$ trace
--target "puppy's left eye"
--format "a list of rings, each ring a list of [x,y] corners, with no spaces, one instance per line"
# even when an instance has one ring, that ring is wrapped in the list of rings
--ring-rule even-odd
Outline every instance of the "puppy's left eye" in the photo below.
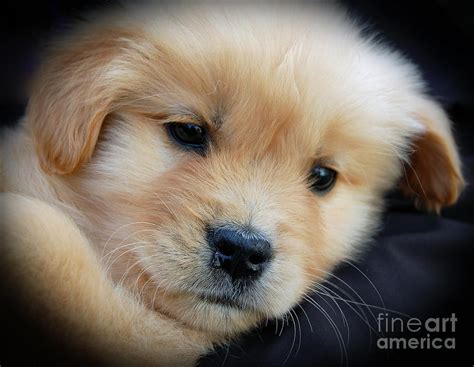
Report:
[[[207,142],[207,132],[205,128],[199,125],[191,123],[172,122],[165,125],[167,129],[169,134],[174,141],[183,147],[192,149],[201,152],[205,150]]]
[[[323,193],[327,192],[332,189],[335,183],[337,175],[337,172],[330,168],[318,165],[311,170],[309,178],[311,186],[311,189],[319,193]]]

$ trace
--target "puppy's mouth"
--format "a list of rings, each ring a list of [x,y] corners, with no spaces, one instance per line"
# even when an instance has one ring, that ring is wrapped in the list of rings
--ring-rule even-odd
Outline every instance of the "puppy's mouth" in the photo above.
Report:
[[[225,295],[203,294],[198,294],[197,297],[202,301],[206,303],[223,306],[226,307],[241,310],[249,309],[249,307],[242,302],[238,297],[232,297]]]

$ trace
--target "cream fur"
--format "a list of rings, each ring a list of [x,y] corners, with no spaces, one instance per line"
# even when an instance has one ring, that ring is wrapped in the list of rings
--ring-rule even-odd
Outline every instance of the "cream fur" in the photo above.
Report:
[[[354,257],[377,228],[384,193],[398,184],[423,207],[436,211],[455,202],[463,186],[460,164],[447,115],[425,92],[416,68],[399,54],[363,36],[342,12],[320,7],[258,6],[175,7],[165,10],[152,7],[111,12],[77,28],[51,50],[35,80],[27,112],[19,127],[3,135],[1,158],[3,264],[6,279],[35,314],[45,314],[44,327],[59,335],[72,334],[75,344],[100,357],[104,362],[144,365],[192,365],[201,354],[251,328],[267,318],[281,317],[340,261]],[[260,281],[239,297],[244,308],[236,309],[204,301],[198,297],[228,286],[209,272],[207,261],[210,255],[204,232],[205,225],[230,223],[255,226],[271,240],[276,256]],[[171,141],[163,126],[170,121],[194,122],[208,126],[212,140],[209,152],[203,157],[182,150]],[[317,162],[339,171],[335,188],[325,196],[316,195],[308,189],[307,174]]]

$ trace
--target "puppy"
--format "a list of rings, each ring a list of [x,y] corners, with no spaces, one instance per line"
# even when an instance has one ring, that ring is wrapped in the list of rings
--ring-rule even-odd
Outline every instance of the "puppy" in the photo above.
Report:
[[[361,34],[360,29],[341,12],[323,7],[258,5],[124,9],[93,19],[53,45],[34,81],[26,114],[17,128],[4,134],[2,144],[2,279],[43,327],[105,363],[148,365],[192,365],[203,354],[269,318],[282,317],[342,260],[354,258],[377,228],[385,193],[397,186],[420,206],[435,212],[456,201],[464,184],[458,155],[446,113],[426,93],[417,69],[398,53]]]

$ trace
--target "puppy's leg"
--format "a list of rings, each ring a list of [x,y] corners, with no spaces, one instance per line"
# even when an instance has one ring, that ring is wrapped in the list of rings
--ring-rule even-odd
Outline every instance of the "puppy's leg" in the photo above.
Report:
[[[135,301],[124,291],[114,286],[105,276],[91,247],[76,225],[59,210],[37,199],[8,193],[0,195],[2,244],[0,263],[3,286],[7,287],[10,293],[16,295],[34,317],[44,321],[43,327],[63,338],[70,338],[77,346],[106,363],[130,365],[192,365],[201,354],[209,350],[211,344],[202,334],[182,328],[177,323],[147,309]]]

